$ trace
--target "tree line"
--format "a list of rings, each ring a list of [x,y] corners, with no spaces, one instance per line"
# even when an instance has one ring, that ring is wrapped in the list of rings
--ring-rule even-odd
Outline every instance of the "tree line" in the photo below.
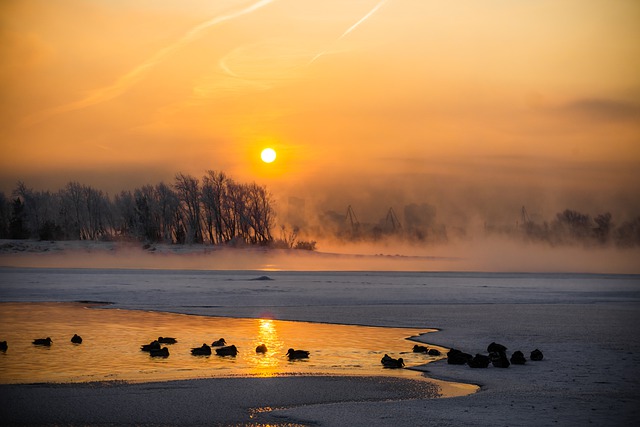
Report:
[[[540,223],[525,219],[520,226],[525,238],[532,241],[546,242],[554,246],[581,243],[588,246],[592,246],[614,244],[620,247],[627,247],[640,246],[640,215],[619,224],[615,223],[611,214],[607,212],[594,216],[571,209],[566,209],[558,213],[553,220]]]
[[[201,179],[179,172],[171,185],[161,182],[156,185],[146,185],[131,191],[122,191],[112,197],[101,190],[73,181],[57,192],[34,190],[19,181],[10,198],[0,192],[0,238],[54,240],[135,240],[153,243],[198,243],[221,244],[233,242],[258,245],[269,244],[273,241],[272,232],[275,220],[275,212],[271,195],[264,186],[237,182],[222,172],[208,171]]]

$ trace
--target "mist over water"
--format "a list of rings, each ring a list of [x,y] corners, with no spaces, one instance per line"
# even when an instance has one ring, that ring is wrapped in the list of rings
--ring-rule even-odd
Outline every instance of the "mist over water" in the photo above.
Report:
[[[0,266],[15,267],[165,269],[221,270],[364,271],[437,271],[518,272],[564,272],[630,274],[640,273],[638,262],[640,249],[605,247],[586,248],[581,246],[552,247],[541,243],[525,243],[503,238],[470,239],[441,245],[418,245],[395,241],[368,243],[347,243],[327,240],[318,242],[319,251],[254,248],[233,248],[202,245],[156,245],[144,250],[141,245],[109,242],[55,242],[13,241],[13,250],[0,253]]]

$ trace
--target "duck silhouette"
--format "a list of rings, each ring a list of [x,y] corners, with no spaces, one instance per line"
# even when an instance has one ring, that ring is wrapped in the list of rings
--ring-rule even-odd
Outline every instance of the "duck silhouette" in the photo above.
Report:
[[[34,345],[43,346],[51,346],[52,342],[52,339],[49,337],[43,339],[42,338],[38,339],[35,339],[33,342]]]
[[[177,339],[172,337],[158,337],[158,339],[157,341],[162,344],[175,344],[177,343]]]
[[[79,335],[75,334],[74,335],[71,339],[71,342],[75,344],[81,344],[83,340],[82,339]]]
[[[421,345],[414,345],[413,350],[414,353],[428,353],[428,347]]]
[[[515,351],[512,355],[510,359],[511,364],[518,365],[523,365],[526,363],[526,359],[522,351]]]
[[[531,352],[530,357],[531,360],[534,361],[539,361],[543,360],[543,354],[539,349],[535,349],[535,350]]]
[[[381,362],[385,368],[401,368],[405,366],[404,363],[403,358],[394,359],[387,354],[385,354],[381,360]]]
[[[256,353],[266,353],[267,351],[267,346],[264,344],[260,344],[260,345],[256,347]]]
[[[141,346],[141,351],[144,351],[149,352],[152,350],[160,350],[161,347],[159,342],[156,340],[155,340],[148,344],[146,344]]]
[[[224,338],[221,338],[215,341],[211,344],[212,347],[216,347],[225,346],[226,344],[226,342]]]
[[[7,341],[1,341],[0,344],[0,351],[5,352],[7,351],[8,347]]]
[[[238,350],[235,345],[229,345],[231,346],[227,346],[215,349],[217,355],[222,356],[231,356],[235,357],[238,353]]]
[[[149,352],[151,357],[162,357],[166,358],[169,357],[169,351],[167,347],[163,347],[160,349],[153,349]]]
[[[305,350],[296,350],[292,348],[289,348],[286,354],[290,360],[302,359],[309,358],[309,356],[310,352]]]
[[[192,348],[191,350],[191,354],[197,356],[207,356],[212,354],[211,347],[206,344],[204,344],[200,347]]]

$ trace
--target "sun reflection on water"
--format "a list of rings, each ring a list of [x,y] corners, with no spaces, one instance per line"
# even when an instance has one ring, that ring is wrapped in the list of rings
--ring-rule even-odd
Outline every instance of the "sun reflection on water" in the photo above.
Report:
[[[147,381],[238,376],[316,375],[321,374],[354,375],[388,375],[398,377],[415,378],[421,376],[413,371],[383,369],[379,361],[386,352],[393,357],[403,357],[407,366],[417,366],[437,359],[425,355],[412,353],[413,344],[405,338],[429,331],[398,328],[382,328],[273,320],[267,315],[260,319],[240,319],[85,307],[75,303],[0,303],[0,341],[8,340],[8,350],[0,355],[0,383],[63,382],[101,381],[108,380]],[[192,356],[190,350],[221,337],[239,349],[238,356]],[[178,343],[169,346],[169,358],[157,358],[139,350],[140,346],[160,337],[177,337]],[[310,359],[289,361],[285,351],[290,347],[311,351]],[[35,347],[31,340],[48,336],[54,340],[51,347]],[[76,333],[85,339],[81,345],[72,344],[69,339]],[[255,351],[259,344],[267,345],[267,352],[263,354]]]

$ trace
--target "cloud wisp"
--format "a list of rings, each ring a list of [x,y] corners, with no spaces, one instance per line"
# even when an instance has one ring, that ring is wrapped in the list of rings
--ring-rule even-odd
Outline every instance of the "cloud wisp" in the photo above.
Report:
[[[117,79],[111,85],[93,90],[89,95],[79,100],[41,111],[25,119],[24,124],[29,125],[35,124],[57,115],[85,108],[111,100],[121,95],[134,85],[140,81],[156,66],[168,58],[172,54],[188,44],[203,36],[208,29],[217,25],[254,12],[272,3],[275,0],[260,0],[248,6],[230,13],[214,17],[192,28],[176,41],[158,51],[148,59]]]
[[[346,30],[337,38],[335,42],[338,42],[347,36],[379,10],[388,0],[382,0],[374,6],[371,10],[352,25]],[[308,66],[313,64],[319,58],[327,53],[327,49],[323,51],[318,53],[309,61]]]

